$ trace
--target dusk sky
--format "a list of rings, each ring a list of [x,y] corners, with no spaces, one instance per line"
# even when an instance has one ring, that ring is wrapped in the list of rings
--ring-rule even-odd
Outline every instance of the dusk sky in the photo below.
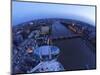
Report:
[[[95,25],[95,6],[85,6],[73,5],[69,5],[65,4],[67,5],[62,4],[64,5],[56,4],[48,4],[42,3],[26,2],[13,2],[12,7],[12,24],[15,25],[28,21],[36,19],[51,18],[60,18],[73,19],[82,21],[90,24]]]

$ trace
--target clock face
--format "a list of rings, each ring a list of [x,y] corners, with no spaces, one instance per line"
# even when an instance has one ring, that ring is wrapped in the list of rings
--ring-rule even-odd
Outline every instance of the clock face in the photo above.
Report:
[[[95,69],[96,67],[96,35],[95,16],[95,6],[87,6],[77,5],[53,4],[47,3],[23,2],[13,2],[12,13],[13,17],[12,15],[12,73],[16,74],[20,74],[24,73],[28,74],[29,73],[51,72],[60,71],[80,70]],[[76,9],[75,11],[72,9]],[[66,7],[66,11],[65,9]]]

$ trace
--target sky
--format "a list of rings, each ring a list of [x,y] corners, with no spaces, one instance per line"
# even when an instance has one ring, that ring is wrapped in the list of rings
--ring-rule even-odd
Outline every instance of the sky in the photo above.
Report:
[[[67,5],[63,4],[53,4],[47,3],[49,4],[45,3],[41,3],[27,2],[19,2],[13,1],[12,6],[12,25],[17,25],[24,22],[36,19],[51,18],[58,18],[73,19],[78,20],[88,23],[92,25],[95,25],[95,6],[89,6],[71,5],[65,4]]]

